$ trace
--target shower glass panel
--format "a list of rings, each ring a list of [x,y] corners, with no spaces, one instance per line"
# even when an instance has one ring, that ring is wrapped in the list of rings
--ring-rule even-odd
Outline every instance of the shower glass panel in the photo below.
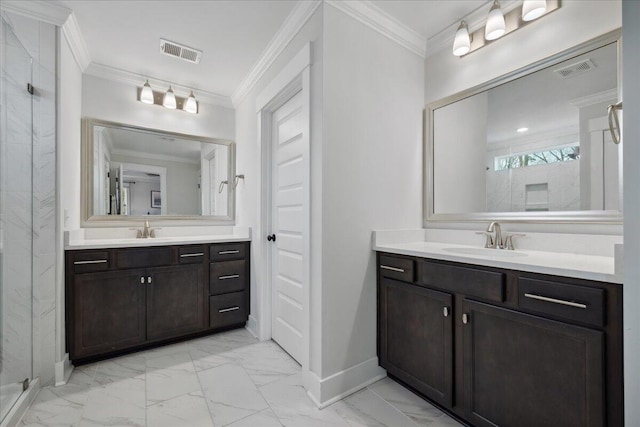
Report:
[[[22,393],[32,376],[32,247],[33,221],[32,217],[33,189],[32,171],[33,147],[33,108],[31,95],[27,89],[32,77],[33,61],[3,18],[0,36],[1,81],[0,106],[0,400],[0,422],[5,418]]]

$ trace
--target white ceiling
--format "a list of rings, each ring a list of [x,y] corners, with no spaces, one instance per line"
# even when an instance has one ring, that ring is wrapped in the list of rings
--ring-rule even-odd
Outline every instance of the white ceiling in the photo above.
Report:
[[[432,37],[450,25],[458,23],[462,18],[483,5],[487,4],[487,0],[443,0],[439,1],[435,0],[373,0],[372,3],[397,20],[428,39]]]
[[[86,1],[66,0],[59,2],[74,12],[91,57],[92,62],[190,87],[201,89],[229,97],[254,64],[296,4],[290,0],[248,1],[241,0],[225,1]],[[159,48],[160,38],[165,38],[203,51],[202,60],[198,65],[161,54]]]
[[[60,0],[61,4],[73,11],[93,63],[112,67],[151,78],[227,96],[232,94],[252,68],[296,4],[296,0],[231,0],[187,1],[165,0],[160,1],[104,0]],[[428,39],[479,7],[487,4],[487,0],[374,0],[369,3],[378,7],[401,23]],[[197,65],[161,54],[159,50],[160,37],[204,51],[201,62]]]

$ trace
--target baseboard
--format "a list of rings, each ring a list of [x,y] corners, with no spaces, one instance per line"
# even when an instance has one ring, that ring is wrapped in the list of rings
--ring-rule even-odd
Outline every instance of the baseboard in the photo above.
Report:
[[[30,382],[28,389],[22,393],[18,400],[6,416],[4,420],[0,423],[0,427],[8,427],[17,426],[25,413],[30,406],[40,390],[40,382],[38,377]]]
[[[258,337],[257,331],[258,329],[257,319],[252,315],[249,315],[249,316],[248,320],[246,324],[246,328],[254,337]]]
[[[73,364],[70,362],[68,353],[66,353],[62,361],[56,362],[55,367],[55,387],[65,385],[68,381],[74,368]]]
[[[322,409],[350,395],[387,376],[386,371],[378,365],[378,357],[374,357],[323,379],[321,379],[315,374],[311,372],[303,373],[303,383],[308,395],[318,408]]]

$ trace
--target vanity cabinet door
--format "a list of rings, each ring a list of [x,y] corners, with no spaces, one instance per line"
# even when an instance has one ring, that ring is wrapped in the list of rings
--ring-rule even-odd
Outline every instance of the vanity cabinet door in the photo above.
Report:
[[[554,426],[559,427],[597,427],[605,425],[604,340],[603,332],[551,320],[465,299],[463,305],[463,345],[465,406],[468,420],[477,426],[522,427]]]
[[[151,268],[146,270],[147,306],[147,340],[154,340],[174,337],[202,330],[204,326],[204,293],[203,264],[188,264],[168,267]]]
[[[381,364],[388,372],[435,401],[446,406],[452,406],[452,373],[453,351],[452,337],[453,315],[452,306],[453,300],[450,294],[424,288],[387,278],[381,278],[379,293],[379,336]]]
[[[70,350],[72,359],[90,356],[119,350],[140,344],[145,341],[145,312],[146,286],[141,283],[144,277],[144,270],[128,270],[78,274],[73,277],[73,345]]]

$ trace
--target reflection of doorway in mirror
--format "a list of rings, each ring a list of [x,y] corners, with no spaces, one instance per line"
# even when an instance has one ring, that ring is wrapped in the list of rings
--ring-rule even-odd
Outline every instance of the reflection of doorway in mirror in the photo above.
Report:
[[[145,164],[123,163],[118,164],[116,161],[112,161],[112,166],[119,169],[122,182],[120,193],[120,206],[119,215],[141,216],[166,214],[166,205],[167,169],[163,167],[146,165]],[[150,198],[151,192],[158,192],[164,200],[154,206]]]

